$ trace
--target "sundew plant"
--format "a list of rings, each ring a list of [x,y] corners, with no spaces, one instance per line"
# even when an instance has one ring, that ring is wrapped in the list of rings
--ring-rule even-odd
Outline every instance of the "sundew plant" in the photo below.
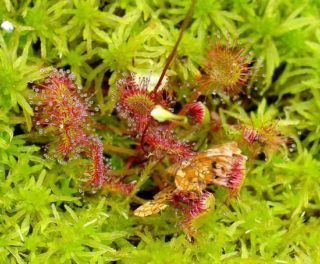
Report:
[[[319,263],[320,211],[320,70],[320,3],[316,0],[238,0],[180,0],[123,0],[119,1],[79,0],[0,0],[0,263],[151,263],[259,263],[308,264]]]

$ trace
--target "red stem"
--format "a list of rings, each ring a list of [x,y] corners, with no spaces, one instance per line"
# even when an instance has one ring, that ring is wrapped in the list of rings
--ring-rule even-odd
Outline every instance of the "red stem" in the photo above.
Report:
[[[154,93],[157,93],[158,90],[169,67],[176,53],[178,46],[181,41],[183,34],[191,18],[192,13],[196,0],[192,0],[192,3],[185,17],[181,26],[179,35],[174,47],[171,52],[168,58],[165,66],[156,85],[154,89]]]
[[[143,131],[140,142],[141,148],[143,151],[144,152],[145,152],[144,145],[144,141],[145,135],[148,129],[150,124],[150,119],[147,124],[146,125],[146,126]]]

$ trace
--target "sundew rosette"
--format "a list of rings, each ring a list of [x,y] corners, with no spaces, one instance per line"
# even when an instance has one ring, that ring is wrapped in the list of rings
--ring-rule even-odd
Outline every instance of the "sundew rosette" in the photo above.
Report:
[[[222,43],[213,43],[210,48],[207,55],[207,61],[204,67],[204,75],[200,79],[200,83],[203,88],[204,86],[206,92],[216,93],[218,92],[233,95],[243,92],[242,89],[247,83],[249,79],[251,69],[250,64],[251,62],[247,53],[246,49],[229,43],[224,44]]]

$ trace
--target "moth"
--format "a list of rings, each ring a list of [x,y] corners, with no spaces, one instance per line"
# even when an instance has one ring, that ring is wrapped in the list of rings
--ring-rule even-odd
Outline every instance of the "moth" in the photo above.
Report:
[[[195,191],[199,192],[206,189],[207,185],[212,184],[221,185],[226,187],[235,188],[239,187],[238,184],[241,184],[244,174],[244,164],[247,157],[241,154],[241,151],[238,147],[236,142],[232,141],[224,144],[218,145],[203,152],[197,154],[189,160],[185,161],[179,166],[174,165],[168,169],[169,173],[175,173],[175,184],[178,189],[186,191]]]
[[[196,154],[188,160],[186,160],[179,164],[175,164],[168,168],[167,173],[175,175],[175,187],[171,186],[164,189],[154,196],[154,199],[142,205],[133,212],[137,216],[144,217],[150,215],[156,214],[167,208],[172,200],[173,191],[181,191],[193,193],[200,193],[204,191],[208,185],[213,184],[224,186],[228,188],[232,191],[238,190],[243,180],[245,164],[247,157],[241,154],[241,151],[238,147],[236,142],[232,141],[224,144],[218,145],[205,151]]]

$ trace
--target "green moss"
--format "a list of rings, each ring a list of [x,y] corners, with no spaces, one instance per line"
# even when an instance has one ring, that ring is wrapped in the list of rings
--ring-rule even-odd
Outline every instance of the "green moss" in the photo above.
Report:
[[[0,6],[0,19],[12,22],[14,29],[12,33],[0,28],[0,263],[128,263],[318,263],[320,256],[319,238],[320,188],[320,129],[319,110],[320,56],[319,1],[262,1],[197,1],[192,17],[168,74],[174,81],[169,84],[182,105],[191,97],[193,81],[201,72],[199,66],[204,63],[208,47],[217,40],[217,34],[254,51],[254,67],[261,68],[253,79],[249,90],[238,104],[226,96],[207,96],[206,101],[209,110],[219,112],[223,127],[229,139],[239,137],[239,132],[234,130],[229,121],[239,120],[248,125],[260,126],[271,120],[279,119],[279,129],[290,138],[290,148],[269,157],[267,161],[250,161],[245,181],[239,196],[227,204],[223,203],[224,190],[213,189],[216,199],[216,208],[201,220],[202,224],[191,240],[177,223],[181,220],[171,208],[160,215],[139,219],[133,216],[132,209],[143,201],[138,191],[150,192],[155,188],[150,174],[160,175],[163,170],[150,162],[141,173],[139,169],[128,172],[129,179],[137,180],[136,188],[130,196],[124,197],[102,191],[97,193],[81,193],[83,176],[79,174],[85,161],[75,160],[64,166],[43,158],[42,146],[48,143],[48,139],[31,131],[33,110],[30,106],[31,83],[45,77],[40,69],[51,66],[70,68],[87,92],[97,94],[93,98],[101,109],[96,118],[98,123],[110,125],[110,131],[98,130],[105,147],[105,154],[111,157],[112,166],[117,170],[123,170],[128,158],[133,152],[134,141],[122,132],[125,127],[112,113],[116,105],[117,91],[115,80],[124,72],[160,72],[175,42],[181,22],[190,4],[191,0],[175,1],[100,1],[92,0],[54,1],[26,1],[2,0]],[[197,142],[196,146],[203,149],[225,140],[221,135],[212,133],[209,127],[203,127],[201,131],[194,129],[187,132],[179,131],[180,135]]]

